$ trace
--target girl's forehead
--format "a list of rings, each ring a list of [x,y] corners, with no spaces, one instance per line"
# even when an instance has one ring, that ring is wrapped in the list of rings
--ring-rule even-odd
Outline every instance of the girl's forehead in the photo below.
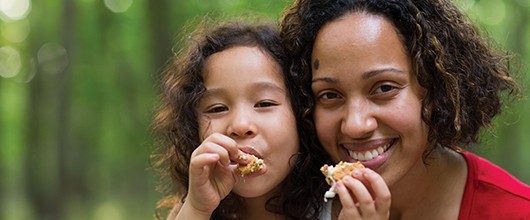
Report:
[[[263,82],[275,83],[284,85],[285,76],[282,68],[279,63],[257,47],[248,47],[240,46],[218,52],[209,57],[204,64],[202,82],[207,86],[213,86],[217,84],[225,82],[236,87],[238,83]]]
[[[284,89],[284,82],[282,68],[278,63],[260,49],[256,47],[239,46],[230,48],[214,54],[207,58],[205,65],[203,78],[205,86],[210,88],[217,87],[224,87],[228,88],[233,87],[260,82],[266,82],[278,85]]]

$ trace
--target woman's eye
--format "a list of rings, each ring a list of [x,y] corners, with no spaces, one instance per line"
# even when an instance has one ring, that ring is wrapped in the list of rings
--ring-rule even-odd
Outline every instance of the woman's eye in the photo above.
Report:
[[[336,99],[340,97],[337,93],[329,92],[327,92],[322,94],[318,97],[325,100],[327,100]]]
[[[391,91],[396,88],[397,87],[395,87],[391,85],[382,85],[378,87],[375,91],[376,94],[381,93],[386,93]]]
[[[226,111],[228,111],[228,108],[224,106],[214,106],[206,110],[206,113],[218,113]]]
[[[278,104],[271,101],[260,101],[262,102],[258,102],[255,106],[256,107],[262,108],[265,107],[269,107],[278,105]]]

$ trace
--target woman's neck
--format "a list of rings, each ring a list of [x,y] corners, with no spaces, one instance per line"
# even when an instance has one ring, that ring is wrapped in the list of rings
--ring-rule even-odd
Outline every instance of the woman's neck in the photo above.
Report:
[[[426,164],[422,162],[416,166],[413,170],[409,171],[406,176],[390,188],[392,197],[392,201],[390,215],[390,219],[457,219],[467,176],[467,166],[464,158],[456,152],[448,149],[440,149],[432,152]]]

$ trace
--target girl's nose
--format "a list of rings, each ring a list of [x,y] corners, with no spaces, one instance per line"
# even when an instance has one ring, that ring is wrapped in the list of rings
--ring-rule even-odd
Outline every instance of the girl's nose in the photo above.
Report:
[[[238,138],[251,137],[255,135],[256,133],[256,127],[254,121],[255,120],[251,113],[247,110],[241,110],[239,111],[233,112],[233,116],[231,118],[231,122],[230,120],[229,125],[227,128],[227,135],[233,138]]]

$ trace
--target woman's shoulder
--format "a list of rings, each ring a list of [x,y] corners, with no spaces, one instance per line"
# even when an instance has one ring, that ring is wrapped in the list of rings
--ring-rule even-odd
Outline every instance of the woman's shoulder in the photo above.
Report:
[[[530,187],[516,178],[500,167],[479,156],[469,152],[461,152],[467,161],[468,169],[468,175],[465,188],[464,196],[461,207],[460,218],[469,219],[489,219],[501,216],[509,218],[514,217],[518,218],[527,217],[523,219],[530,219]]]
[[[501,190],[506,191],[511,194],[519,195],[524,198],[530,201],[530,186],[524,183],[519,180],[502,168],[483,158],[470,152],[462,152],[467,162],[468,166],[468,180],[471,178],[475,179],[474,184],[489,185],[488,189],[489,188],[497,188]]]

